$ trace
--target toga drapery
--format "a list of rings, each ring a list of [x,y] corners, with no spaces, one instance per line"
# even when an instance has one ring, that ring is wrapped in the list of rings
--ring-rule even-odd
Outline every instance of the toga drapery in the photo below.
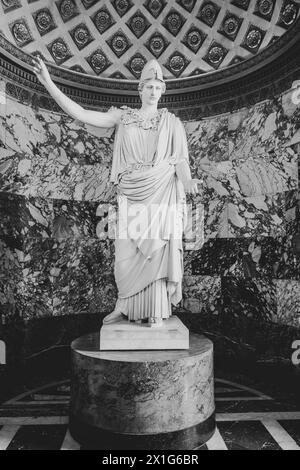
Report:
[[[124,107],[121,119],[116,132],[110,181],[118,185],[118,218],[115,245],[115,260],[114,273],[118,291],[117,307],[131,320],[153,317],[166,318],[171,315],[171,304],[176,305],[182,298],[183,254],[182,234],[186,220],[186,201],[183,186],[175,171],[175,165],[184,159],[188,160],[188,150],[185,131],[180,119],[165,108],[159,110],[156,119],[145,122],[136,110]]]

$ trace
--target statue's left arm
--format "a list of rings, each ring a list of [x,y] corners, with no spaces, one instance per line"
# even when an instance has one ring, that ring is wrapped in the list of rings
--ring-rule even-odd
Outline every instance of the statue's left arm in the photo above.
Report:
[[[177,157],[177,162],[175,166],[177,176],[182,183],[184,188],[185,192],[191,194],[197,194],[199,190],[197,185],[201,183],[201,180],[192,178],[189,164],[188,147],[186,135],[186,132],[182,123],[177,117],[176,119],[175,130],[173,138],[174,151]]]

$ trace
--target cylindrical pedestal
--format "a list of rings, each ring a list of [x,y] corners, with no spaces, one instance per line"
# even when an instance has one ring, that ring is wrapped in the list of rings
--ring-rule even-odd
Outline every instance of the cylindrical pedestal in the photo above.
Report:
[[[145,450],[156,449],[195,449],[211,437],[215,429],[213,379],[213,343],[202,335],[190,334],[190,349],[173,351],[99,351],[99,334],[96,333],[79,338],[72,343],[72,369],[70,431],[74,438],[88,448],[101,449],[141,449]]]

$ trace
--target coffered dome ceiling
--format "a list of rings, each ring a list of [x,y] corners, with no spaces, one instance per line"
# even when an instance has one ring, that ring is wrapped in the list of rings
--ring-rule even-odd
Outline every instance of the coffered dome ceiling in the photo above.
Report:
[[[20,99],[30,101],[36,106],[60,110],[32,72],[32,55],[40,54],[47,63],[52,79],[71,97],[88,108],[105,109],[113,104],[138,105],[137,80],[146,61],[155,58],[161,63],[167,83],[167,90],[160,103],[190,118],[227,112],[271,97],[290,87],[293,80],[300,79],[300,0],[25,0],[0,0],[0,75],[7,81],[6,92]]]
[[[189,77],[226,68],[246,60],[262,51],[287,32],[295,23],[299,14],[299,1],[287,0],[152,0],[14,0],[1,0],[0,29],[7,39],[29,54],[40,52],[46,61],[82,73],[109,78],[137,80],[145,62],[151,58],[157,58],[163,66],[164,75],[168,79]]]

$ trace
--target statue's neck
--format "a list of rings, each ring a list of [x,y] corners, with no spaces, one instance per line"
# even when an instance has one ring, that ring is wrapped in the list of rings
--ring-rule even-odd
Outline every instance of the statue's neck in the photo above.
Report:
[[[140,109],[139,108],[140,113],[142,113],[145,117],[149,117],[154,116],[157,112],[157,106],[156,104],[154,105],[142,105]]]

